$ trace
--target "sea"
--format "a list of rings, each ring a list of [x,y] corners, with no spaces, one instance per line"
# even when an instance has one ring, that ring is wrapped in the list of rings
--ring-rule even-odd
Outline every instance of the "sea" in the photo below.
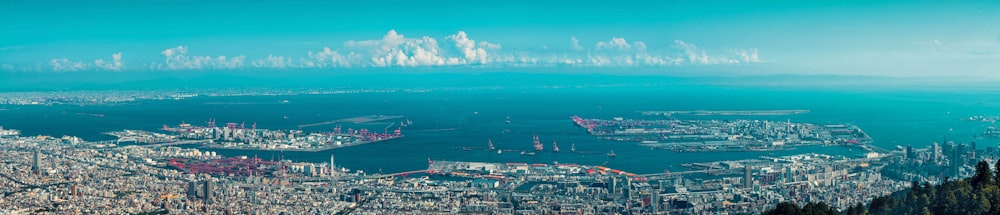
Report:
[[[809,153],[820,153],[851,156],[863,153],[861,149],[839,146],[810,146],[788,151],[758,152],[703,152],[681,153],[644,147],[635,143],[598,140],[573,124],[569,117],[576,115],[585,118],[657,118],[639,115],[638,111],[697,110],[756,110],[803,109],[811,112],[797,115],[725,117],[719,119],[761,119],[826,124],[848,123],[858,125],[873,138],[876,146],[891,149],[901,146],[926,147],[945,138],[960,143],[975,141],[980,149],[998,146],[999,140],[977,136],[994,123],[962,120],[971,115],[1000,115],[1000,93],[974,93],[957,91],[901,90],[856,90],[733,86],[667,85],[585,87],[558,86],[445,89],[416,92],[405,91],[312,95],[211,97],[201,96],[180,100],[148,100],[121,105],[0,106],[0,124],[6,128],[22,130],[23,135],[77,136],[90,141],[115,139],[100,133],[125,129],[156,130],[165,125],[175,126],[183,122],[201,126],[213,118],[220,124],[227,122],[244,123],[266,129],[298,129],[300,125],[368,115],[400,115],[406,118],[358,124],[341,123],[342,128],[366,128],[375,132],[392,131],[401,121],[410,120],[412,124],[402,128],[403,138],[356,146],[313,152],[204,149],[225,156],[244,156],[325,163],[334,154],[336,164],[349,169],[388,173],[425,169],[428,159],[484,162],[569,163],[604,166],[636,173],[655,173],[684,170],[679,164]],[[532,156],[523,156],[518,153],[484,149],[490,139],[500,149],[531,150],[533,135],[537,135],[547,150]],[[301,128],[306,131],[331,131],[336,124]],[[550,152],[552,141],[557,141],[563,152]],[[578,150],[592,153],[568,153],[572,143]],[[613,159],[605,155],[612,150],[618,155]]]

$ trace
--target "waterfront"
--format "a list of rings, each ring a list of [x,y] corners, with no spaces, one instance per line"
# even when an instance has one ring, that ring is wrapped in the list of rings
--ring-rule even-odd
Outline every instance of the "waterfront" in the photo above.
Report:
[[[376,114],[406,116],[414,124],[403,129],[404,138],[321,152],[272,152],[237,150],[217,150],[220,155],[256,155],[262,158],[279,157],[301,161],[321,162],[335,153],[344,167],[370,171],[397,172],[425,168],[426,158],[468,161],[507,162],[603,164],[636,173],[654,173],[676,168],[678,164],[726,159],[754,158],[764,155],[786,155],[807,152],[822,152],[842,154],[861,153],[854,149],[839,147],[803,147],[787,152],[677,153],[632,144],[597,140],[573,124],[569,116],[578,115],[590,118],[643,117],[635,111],[648,110],[748,110],[803,109],[811,112],[785,116],[690,116],[691,119],[716,118],[727,119],[746,118],[815,123],[853,123],[863,128],[874,140],[874,145],[885,148],[901,145],[926,146],[947,133],[959,141],[966,141],[992,123],[961,121],[968,116],[991,114],[1000,107],[995,94],[977,95],[907,92],[835,92],[816,90],[786,90],[761,88],[737,92],[723,87],[670,86],[655,89],[634,87],[536,89],[532,88],[485,89],[462,92],[383,92],[325,95],[210,97],[196,97],[184,100],[143,101],[137,104],[113,106],[4,106],[8,111],[0,112],[0,123],[7,128],[23,130],[24,135],[74,135],[90,141],[113,139],[100,133],[124,129],[155,130],[164,124],[175,125],[183,121],[200,125],[212,117],[221,122],[234,121],[256,122],[258,126],[276,129],[298,129],[298,125]],[[498,154],[494,151],[462,151],[461,147],[485,147],[489,138],[500,149],[531,149],[531,136],[537,134],[547,147],[554,139],[565,151],[572,143],[581,151],[596,151],[602,154],[539,153],[535,156],[521,156],[516,153]],[[385,123],[361,123],[353,127],[382,131]],[[335,124],[303,128],[307,131],[331,131]],[[996,139],[978,139],[981,147],[996,146]],[[618,158],[609,158],[603,154],[613,149]],[[74,113],[95,113],[104,116],[80,115]],[[504,122],[508,115],[511,119],[510,125]]]

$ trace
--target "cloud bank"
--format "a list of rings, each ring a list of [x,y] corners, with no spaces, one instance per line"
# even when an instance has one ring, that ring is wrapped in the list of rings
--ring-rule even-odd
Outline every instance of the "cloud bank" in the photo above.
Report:
[[[631,41],[621,37],[612,37],[608,40],[596,41],[587,46],[576,37],[569,38],[569,48],[554,48],[532,49],[518,48],[509,50],[498,43],[473,39],[472,35],[462,31],[437,39],[428,36],[408,37],[394,30],[390,30],[379,39],[349,40],[338,46],[321,47],[298,56],[286,56],[272,55],[250,59],[245,54],[212,56],[194,54],[189,47],[182,45],[165,49],[159,53],[159,62],[123,62],[121,51],[113,54],[109,60],[97,59],[89,63],[62,58],[51,59],[46,67],[18,67],[4,63],[0,69],[11,70],[18,68],[30,70],[75,71],[96,70],[120,71],[128,69],[170,70],[251,69],[335,68],[468,66],[473,67],[624,67],[659,66],[694,66],[726,64],[762,63],[756,48],[734,49],[713,52],[681,40],[675,40],[668,44],[656,44],[650,45],[643,41]],[[126,64],[144,65],[130,67]]]

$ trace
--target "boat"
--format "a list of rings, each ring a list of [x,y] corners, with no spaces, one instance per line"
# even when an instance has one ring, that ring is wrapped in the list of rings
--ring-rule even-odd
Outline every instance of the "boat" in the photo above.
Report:
[[[499,150],[498,149],[497,154],[502,154],[503,150]]]
[[[538,137],[538,135],[533,135],[533,142],[534,150],[537,151],[542,151],[544,148],[540,141]]]
[[[494,145],[493,144],[491,139],[488,139],[488,148],[491,150],[496,149]]]
[[[511,118],[508,116],[507,115],[505,123],[508,124],[512,123],[511,122]]]
[[[576,152],[575,143],[571,143],[571,152]]]
[[[553,141],[553,152],[555,153],[559,152],[559,149],[557,144],[556,141]]]
[[[616,155],[614,151],[612,150],[606,155],[611,158],[617,157],[616,156]]]

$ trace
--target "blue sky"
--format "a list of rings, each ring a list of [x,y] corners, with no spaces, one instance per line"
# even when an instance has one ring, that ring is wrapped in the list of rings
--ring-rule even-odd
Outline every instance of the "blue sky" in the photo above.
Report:
[[[194,71],[259,69],[290,70],[300,68],[467,67],[471,70],[479,68],[570,67],[585,71],[592,68],[617,68],[624,73],[635,67],[667,73],[679,70],[730,70],[740,74],[825,74],[848,75],[1000,77],[1000,3],[993,1],[944,2],[940,1],[517,1],[188,1],[144,1],[110,0],[82,1],[10,0],[0,4],[0,71],[60,72],[92,70],[127,71]]]

